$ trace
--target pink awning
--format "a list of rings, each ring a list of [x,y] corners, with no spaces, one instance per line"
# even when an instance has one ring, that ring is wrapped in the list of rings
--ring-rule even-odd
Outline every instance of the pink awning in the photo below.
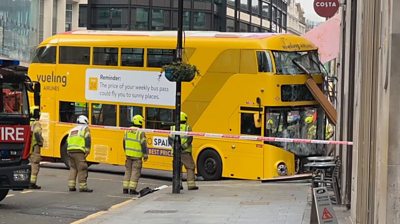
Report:
[[[314,43],[319,49],[320,59],[323,64],[334,59],[338,57],[339,55],[340,28],[341,18],[339,13],[333,17],[319,25],[303,35],[306,38]]]

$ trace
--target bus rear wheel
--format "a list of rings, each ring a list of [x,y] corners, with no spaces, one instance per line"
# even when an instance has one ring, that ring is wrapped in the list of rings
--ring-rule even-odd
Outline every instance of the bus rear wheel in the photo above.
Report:
[[[0,201],[1,201],[5,198],[9,191],[9,189],[0,189]]]
[[[212,149],[208,149],[204,151],[199,155],[197,165],[198,169],[198,173],[205,179],[203,180],[217,180],[221,179],[222,173],[222,162],[221,158],[217,152]]]

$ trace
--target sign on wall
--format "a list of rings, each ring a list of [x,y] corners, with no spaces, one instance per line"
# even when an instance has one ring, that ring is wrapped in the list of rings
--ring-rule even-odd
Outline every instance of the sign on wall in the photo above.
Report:
[[[323,17],[329,18],[335,15],[339,8],[339,1],[337,0],[314,0],[314,4],[313,4],[315,12],[320,16]]]

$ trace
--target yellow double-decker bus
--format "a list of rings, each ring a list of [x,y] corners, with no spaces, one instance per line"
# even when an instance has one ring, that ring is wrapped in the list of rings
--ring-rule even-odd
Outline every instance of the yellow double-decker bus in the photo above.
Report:
[[[67,162],[66,141],[68,130],[72,128],[77,117],[82,114],[89,118],[92,132],[92,148],[88,162],[123,165],[125,160],[122,142],[123,132],[120,127],[130,127],[132,115],[141,114],[145,119],[144,128],[169,130],[174,123],[174,117],[176,83],[168,81],[160,72],[162,66],[175,60],[176,32],[170,31],[151,32],[111,31],[74,31],[55,35],[42,42],[38,47],[28,71],[32,80],[40,82],[42,87],[41,121],[44,131],[45,144],[42,150],[42,156]],[[319,86],[323,81],[316,46],[304,38],[288,34],[200,32],[185,32],[183,60],[197,66],[201,73],[192,81],[182,83],[182,111],[188,114],[188,122],[196,132],[242,135],[321,139],[323,135],[319,130],[324,130],[324,114],[305,84],[310,73]],[[195,136],[193,146],[193,156],[196,163],[196,173],[207,180],[215,180],[224,177],[255,180],[295,174],[297,158],[321,153],[316,145],[243,140],[239,139],[210,138]],[[165,134],[148,133],[149,160],[144,164],[144,168],[164,170],[172,170],[172,153]],[[313,132],[305,122],[305,118],[312,116]]]

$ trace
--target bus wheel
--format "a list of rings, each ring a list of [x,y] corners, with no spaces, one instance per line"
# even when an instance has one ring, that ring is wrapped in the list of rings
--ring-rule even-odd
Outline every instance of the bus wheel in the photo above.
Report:
[[[1,201],[5,198],[9,191],[9,189],[0,189],[0,201]]]
[[[66,166],[69,170],[69,157],[67,151],[67,144],[65,141],[61,146],[61,151],[60,153],[62,162],[66,165]]]
[[[222,163],[221,159],[219,155],[216,151],[211,149],[206,149],[208,150],[203,151],[198,158],[198,162],[197,165],[198,169],[198,173],[206,180],[217,180],[221,179],[222,173]]]

